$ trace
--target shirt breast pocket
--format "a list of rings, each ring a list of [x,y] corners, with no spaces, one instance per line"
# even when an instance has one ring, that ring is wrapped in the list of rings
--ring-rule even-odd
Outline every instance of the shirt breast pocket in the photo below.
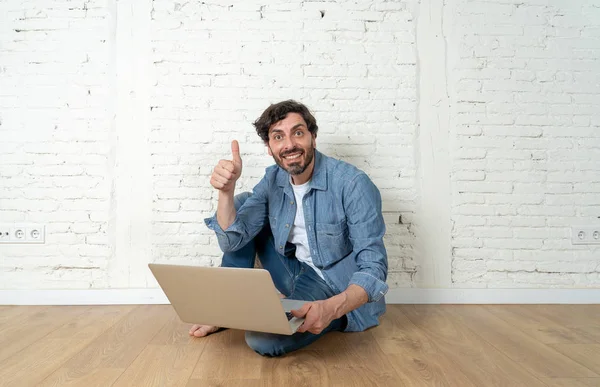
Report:
[[[338,223],[316,223],[316,236],[321,254],[321,260],[324,267],[328,267],[346,256],[353,250],[349,238],[349,232],[347,224],[345,220]]]

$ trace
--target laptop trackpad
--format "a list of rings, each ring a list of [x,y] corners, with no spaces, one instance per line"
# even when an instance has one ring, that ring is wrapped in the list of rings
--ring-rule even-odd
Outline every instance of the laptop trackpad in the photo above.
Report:
[[[292,310],[296,310],[301,308],[304,304],[310,302],[310,301],[297,300],[285,299],[281,299],[281,302],[285,311],[288,312]]]

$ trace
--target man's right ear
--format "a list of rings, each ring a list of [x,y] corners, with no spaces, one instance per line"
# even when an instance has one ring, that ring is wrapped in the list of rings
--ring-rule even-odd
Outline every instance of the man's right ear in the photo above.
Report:
[[[273,156],[270,146],[269,147],[267,143],[267,148],[269,156]]]

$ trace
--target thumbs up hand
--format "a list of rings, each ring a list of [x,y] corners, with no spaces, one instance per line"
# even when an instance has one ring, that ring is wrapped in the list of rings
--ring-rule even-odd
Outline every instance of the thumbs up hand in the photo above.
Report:
[[[242,160],[240,156],[239,144],[238,144],[237,140],[233,140],[231,144],[231,147],[233,160],[232,160],[234,165],[238,170],[238,178],[240,174],[241,176],[242,164]]]
[[[235,183],[241,175],[242,169],[242,160],[240,156],[239,145],[235,139],[231,144],[232,160],[220,160],[212,172],[210,183],[214,188],[223,192],[233,192],[235,188]]]

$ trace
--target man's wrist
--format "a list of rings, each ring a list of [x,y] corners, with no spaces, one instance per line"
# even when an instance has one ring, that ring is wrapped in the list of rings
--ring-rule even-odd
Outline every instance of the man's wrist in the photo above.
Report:
[[[227,191],[219,190],[218,189],[219,195],[219,199],[224,198],[231,199],[234,197],[235,187],[232,189]]]
[[[338,319],[345,315],[345,314],[350,311],[346,311],[348,303],[347,302],[348,298],[348,294],[344,290],[344,292],[332,297],[327,300],[329,307],[334,317],[334,319]]]
[[[223,191],[219,190],[219,193],[217,209],[217,221],[222,230],[226,231],[225,230],[234,222],[236,213],[234,203],[234,190],[228,191]]]
[[[354,310],[368,302],[368,296],[365,290],[361,287],[357,285],[350,285],[346,290],[339,294],[330,298],[327,300],[335,319],[337,319]]]

